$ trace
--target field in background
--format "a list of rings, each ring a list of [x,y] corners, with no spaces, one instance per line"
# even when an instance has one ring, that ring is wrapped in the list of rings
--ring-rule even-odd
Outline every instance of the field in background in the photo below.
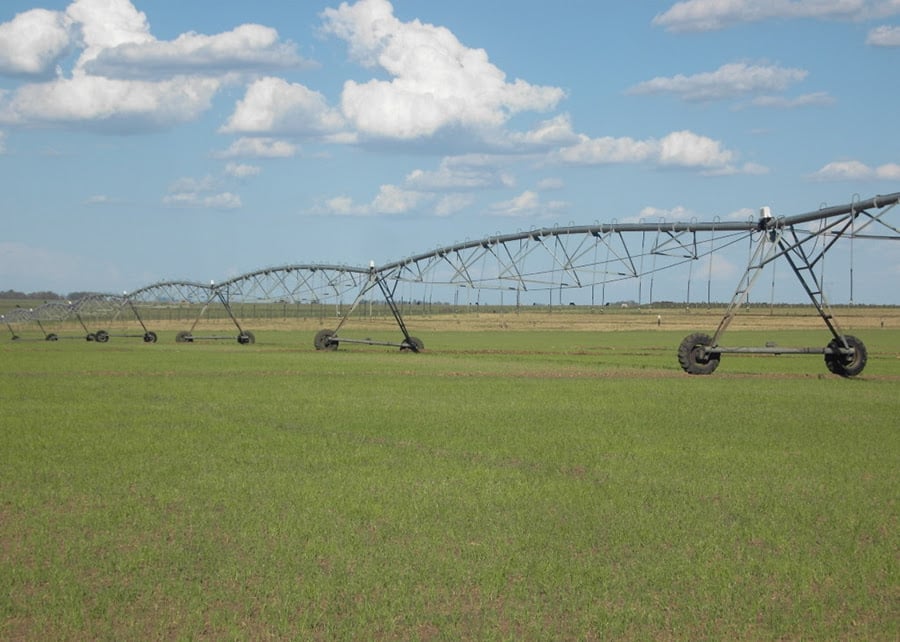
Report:
[[[615,331],[626,329],[643,329],[702,330],[712,334],[725,312],[725,306],[705,306],[647,305],[640,307],[542,306],[525,307],[505,306],[460,306],[401,303],[399,308],[412,334],[449,330],[472,331],[512,329],[525,330]],[[210,330],[237,331],[228,313],[222,305],[167,304],[139,307],[140,321],[127,306],[94,317],[83,315],[80,323],[75,317],[63,322],[44,321],[44,330],[62,335],[85,335],[82,322],[92,331],[103,329],[120,334],[142,332],[141,320],[152,331]],[[243,328],[256,332],[260,330],[302,330],[314,332],[323,327],[334,328],[349,309],[349,304],[238,304],[233,307],[233,313]],[[801,306],[752,304],[739,311],[731,328],[737,329],[794,328],[825,329],[825,325],[810,304]],[[900,328],[900,306],[835,306],[833,310],[835,318],[849,332],[859,329],[878,328]],[[348,321],[346,327],[399,331],[390,311],[384,303],[360,305]],[[12,329],[19,336],[44,336],[35,322],[15,323]],[[0,300],[0,314],[8,313],[17,303]],[[0,328],[9,335],[10,328]]]
[[[174,343],[184,319],[157,319],[158,344],[113,335],[109,343],[0,340],[0,639],[894,639],[900,635],[898,488],[900,484],[900,317],[896,309],[839,309],[838,320],[867,344],[870,363],[859,378],[830,376],[820,356],[724,356],[718,371],[708,378],[684,375],[674,355],[688,330],[714,331],[721,313],[695,310],[593,311],[562,308],[539,311],[482,310],[406,315],[411,332],[426,342],[424,354],[354,344],[329,353],[312,349],[312,334],[337,322],[331,312],[309,318],[241,318],[258,343],[216,342]],[[755,314],[741,314],[727,337],[736,344],[824,345],[830,339],[819,317]],[[374,313],[349,321],[345,336],[400,339],[392,319]],[[230,320],[201,318],[197,331],[237,334]],[[76,339],[80,328],[67,324],[61,329]]]

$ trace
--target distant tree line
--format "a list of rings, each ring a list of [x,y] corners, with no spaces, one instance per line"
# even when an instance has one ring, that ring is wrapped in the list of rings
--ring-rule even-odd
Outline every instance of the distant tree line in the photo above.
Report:
[[[73,292],[63,295],[50,291],[45,291],[26,293],[10,289],[5,291],[0,291],[0,299],[5,300],[15,299],[16,300],[38,300],[42,301],[59,300],[67,300],[74,301],[95,293],[87,292]]]

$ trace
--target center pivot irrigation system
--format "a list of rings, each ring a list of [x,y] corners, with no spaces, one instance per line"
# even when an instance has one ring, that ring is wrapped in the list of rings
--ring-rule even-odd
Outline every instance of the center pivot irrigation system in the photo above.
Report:
[[[848,378],[859,374],[866,365],[867,353],[863,341],[842,331],[824,295],[824,257],[841,239],[850,242],[850,298],[853,302],[853,244],[856,239],[900,240],[900,229],[886,220],[900,200],[899,192],[790,216],[773,216],[769,208],[761,208],[759,216],[743,221],[613,223],[534,229],[447,246],[380,266],[357,267],[321,264],[295,264],[257,270],[217,284],[176,281],[155,283],[118,298],[114,318],[129,308],[142,326],[145,343],[155,341],[156,335],[147,329],[142,318],[156,309],[199,311],[190,329],[177,333],[176,341],[234,339],[234,335],[196,335],[197,324],[214,309],[236,325],[238,344],[253,344],[256,337],[237,320],[248,306],[318,307],[324,314],[333,304],[337,326],[317,332],[313,341],[316,350],[336,350],[340,344],[363,344],[399,347],[401,351],[421,352],[425,344],[409,333],[401,310],[413,300],[458,301],[462,292],[468,304],[478,304],[482,295],[519,305],[526,301],[562,302],[562,292],[589,290],[591,305],[607,305],[606,290],[626,281],[638,284],[638,302],[652,300],[655,278],[679,266],[688,273],[686,303],[692,304],[691,285],[706,276],[706,301],[710,304],[715,255],[747,245],[747,266],[714,334],[692,333],[678,346],[678,363],[689,374],[712,374],[724,354],[823,354],[828,371]],[[765,269],[771,267],[774,290],[774,264],[785,260],[831,335],[825,347],[740,347],[723,344],[723,336]],[[397,342],[350,338],[340,334],[352,315],[368,304],[374,291],[381,293],[403,336]],[[54,315],[78,316],[88,303],[53,310]],[[24,314],[5,320],[15,339],[14,324],[28,320]],[[112,306],[112,297],[97,296],[90,304]],[[86,338],[104,342],[110,335],[97,330]],[[29,319],[39,322],[47,309]]]
[[[592,304],[595,286],[648,276],[651,301],[654,274],[688,262],[688,291],[691,283],[690,267],[704,258],[709,262],[708,279],[713,272],[712,255],[726,247],[749,239],[752,250],[747,266],[715,334],[692,333],[683,340],[678,350],[679,365],[689,374],[711,374],[718,367],[722,354],[823,354],[828,371],[846,377],[857,376],[866,366],[867,354],[863,341],[842,331],[825,298],[822,274],[825,255],[840,239],[900,240],[900,229],[886,222],[886,214],[900,202],[900,192],[788,217],[774,217],[768,207],[761,208],[759,219],[740,222],[619,223],[539,229],[448,246],[371,270],[350,311],[354,309],[365,294],[377,284],[387,300],[405,338],[400,347],[419,352],[423,343],[409,334],[393,299],[397,286],[402,282],[515,292],[517,304],[523,292],[592,287]],[[735,347],[722,344],[723,335],[748,297],[763,270],[781,257],[785,259],[832,336],[826,347]],[[322,330],[315,337],[316,349],[334,349],[343,340],[338,337],[338,330]]]
[[[24,340],[13,327],[31,323],[36,324],[44,341],[57,341],[61,339],[82,338],[90,342],[107,343],[112,335],[105,329],[91,330],[87,324],[101,320],[109,321],[120,317],[125,308],[130,309],[143,329],[143,334],[128,334],[115,336],[142,338],[145,343],[154,343],[158,340],[156,333],[147,329],[133,301],[126,296],[121,296],[102,294],[92,294],[72,302],[52,301],[32,309],[17,308],[0,317],[0,321],[6,325],[13,341]],[[55,330],[56,326],[71,320],[76,321],[83,331],[84,335],[74,336],[65,335]]]

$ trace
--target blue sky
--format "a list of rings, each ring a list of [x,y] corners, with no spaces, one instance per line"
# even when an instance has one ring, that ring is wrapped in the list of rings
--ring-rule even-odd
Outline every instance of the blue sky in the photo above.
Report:
[[[167,279],[221,280],[261,267],[297,263],[384,263],[453,242],[535,227],[645,219],[745,219],[765,204],[784,216],[900,190],[900,3],[895,0],[690,0],[683,2],[597,2],[362,0],[356,2],[113,0],[5,0],[0,7],[0,289],[122,292]],[[883,242],[857,251],[857,302],[900,303],[900,267],[897,243]]]

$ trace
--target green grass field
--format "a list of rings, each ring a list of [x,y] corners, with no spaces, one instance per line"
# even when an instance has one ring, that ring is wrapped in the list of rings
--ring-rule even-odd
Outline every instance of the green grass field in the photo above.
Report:
[[[427,351],[418,355],[381,347],[343,346],[336,352],[316,352],[310,331],[258,331],[255,346],[222,341],[179,345],[167,329],[156,344],[114,337],[109,343],[0,341],[0,640],[374,639],[843,639],[896,640],[900,635],[900,510],[900,328],[860,330],[870,358],[863,375],[849,380],[828,374],[821,356],[725,356],[714,376],[686,376],[674,356],[683,330],[597,332],[531,329],[469,331],[450,327],[421,333]],[[827,344],[823,330],[788,329],[784,344]],[[770,334],[738,328],[731,341],[760,346]]]

